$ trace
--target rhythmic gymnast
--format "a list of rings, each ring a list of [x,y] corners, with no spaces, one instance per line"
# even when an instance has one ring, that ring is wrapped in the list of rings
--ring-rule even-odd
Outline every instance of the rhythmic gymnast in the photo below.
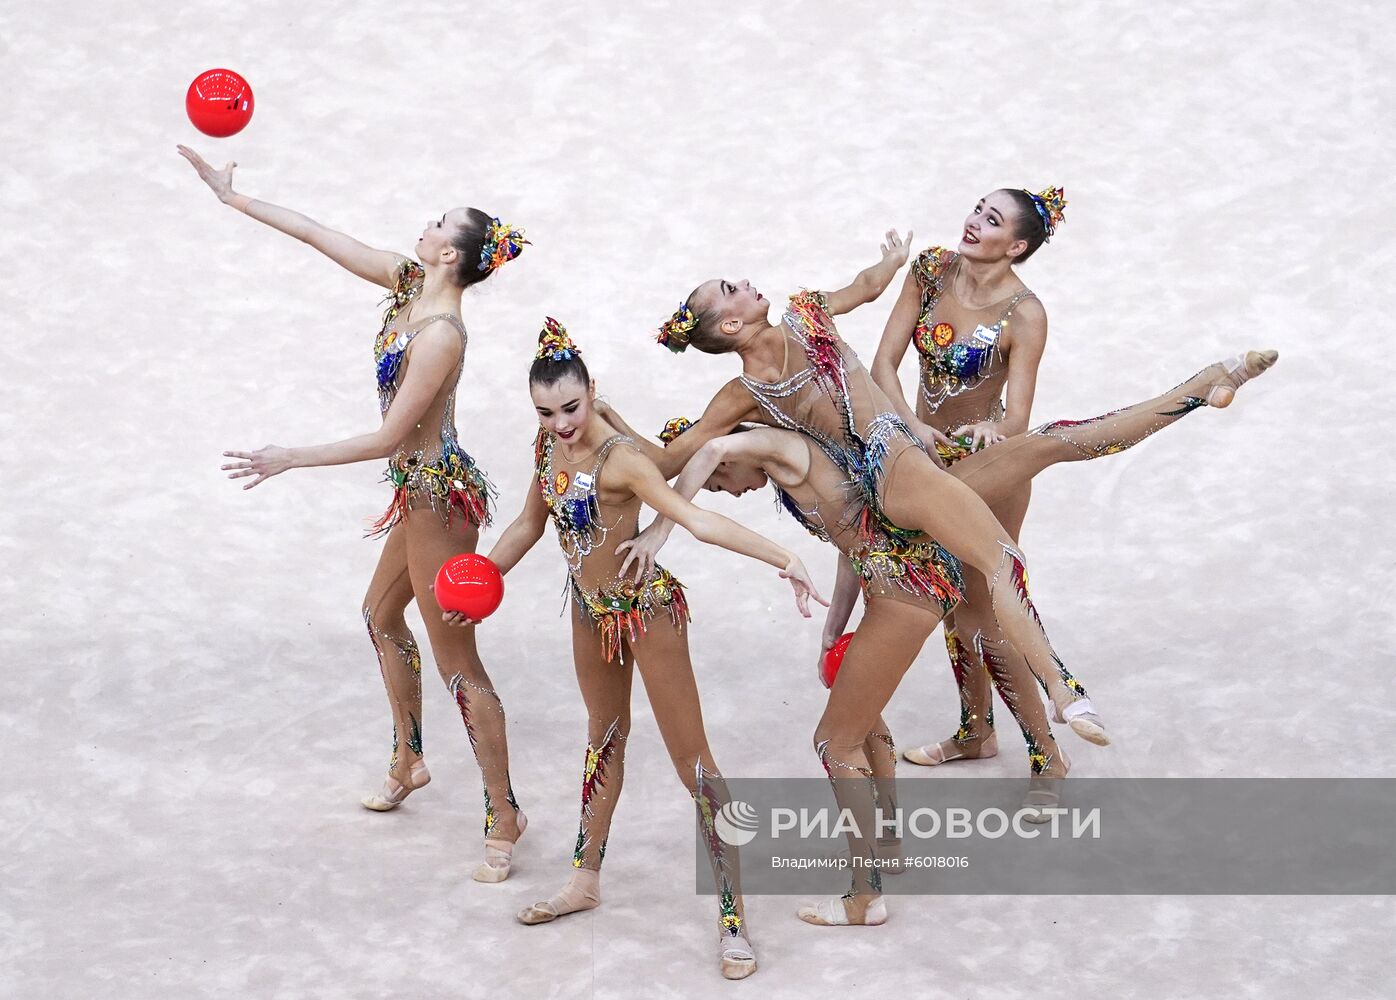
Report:
[[[690,616],[683,585],[658,564],[638,579],[622,578],[615,541],[635,538],[642,502],[687,528],[699,539],[775,566],[794,588],[800,613],[809,617],[808,599],[820,600],[798,557],[725,517],[700,509],[676,494],[631,438],[617,433],[595,410],[595,386],[577,347],[559,324],[549,318],[529,374],[530,390],[540,423],[534,459],[537,488],[529,491],[522,510],[488,555],[505,574],[538,542],[551,518],[567,563],[570,598],[576,612],[572,629],[574,665],[589,719],[581,797],[582,810],[569,881],[557,894],[523,909],[517,919],[532,926],[600,905],[600,873],[613,813],[623,784],[633,670],[638,666],[660,732],[681,781],[694,799],[719,895],[719,959],[724,977],[742,979],[756,970],[740,889],[737,851],[717,837],[714,817],[729,797],[706,738],[685,628]],[[453,625],[469,620],[450,612],[442,618]]]
[[[710,280],[697,287],[661,329],[659,343],[677,352],[691,346],[710,354],[737,353],[743,372],[718,392],[695,427],[667,448],[660,464],[665,476],[674,476],[702,445],[748,420],[802,433],[845,474],[854,491],[850,520],[868,539],[929,537],[986,577],[995,622],[1007,640],[1039,677],[1061,669],[1027,593],[1027,567],[1021,553],[978,494],[938,465],[838,333],[833,318],[878,297],[907,258],[907,243],[889,231],[880,262],[864,270],[847,286],[831,293],[803,292],[793,297],[779,324],[770,322],[770,303],[747,281]],[[881,708],[825,718],[816,734],[816,751],[835,784],[840,803],[862,802],[872,773],[864,745]],[[868,865],[856,868],[851,891],[828,923],[875,923],[881,912],[880,878],[870,843],[863,843]]]
[[[896,410],[949,468],[965,456],[1027,431],[1049,324],[1044,306],[1014,270],[1047,242],[1061,223],[1066,202],[1059,187],[1037,193],[1003,188],[981,198],[966,218],[958,252],[932,246],[914,259],[869,370]],[[987,656],[1002,655],[1002,642],[993,623],[984,575],[970,569],[966,574],[966,600],[945,619],[945,641],[960,698],[960,723],[951,739],[905,750],[902,755],[913,763],[931,766],[951,761],[993,757],[997,750]],[[1048,689],[1057,721],[1066,721],[1079,736],[1099,745],[1109,744],[1102,720],[1078,679],[1060,670],[1036,679]],[[989,507],[1014,540],[1018,540],[1031,493],[1031,482],[1026,480]],[[1034,678],[1015,657],[998,686],[1006,705],[1023,704],[1020,696],[1033,686]],[[919,383],[914,410],[907,402],[897,372],[909,344],[915,347],[919,361]],[[1030,759],[1050,731],[1046,723],[1032,725],[1027,747]],[[982,652],[972,640],[977,635],[988,645]]]
[[[372,432],[330,444],[292,448],[269,445],[254,452],[227,451],[229,478],[250,478],[247,489],[289,469],[389,459],[385,479],[393,486],[392,500],[371,534],[387,538],[362,605],[363,619],[376,652],[392,715],[392,750],[382,791],[361,799],[367,809],[388,812],[431,779],[423,756],[420,652],[403,614],[414,598],[423,616],[438,671],[458,705],[482,776],[485,792],[485,858],[472,877],[483,882],[499,882],[508,876],[508,854],[527,825],[510,785],[504,709],[477,652],[474,631],[445,628],[430,586],[440,565],[453,554],[476,549],[480,529],[489,524],[493,487],[459,443],[455,420],[455,396],[463,369],[467,335],[460,313],[463,290],[481,283],[522,250],[523,235],[477,208],[455,208],[428,222],[416,242],[415,259],[369,246],[297,213],[232,190],[233,163],[217,171],[193,151],[180,145],[179,150],[224,204],[309,245],[357,276],[387,289],[386,310],[373,347],[382,424]]]
[[[860,587],[866,610],[848,648],[816,732],[817,744],[873,719],[862,744],[873,788],[844,795],[840,803],[860,819],[860,832],[872,829],[872,804],[885,816],[895,813],[895,755],[893,738],[881,715],[901,679],[940,620],[957,607],[964,584],[959,562],[930,536],[899,536],[883,530],[865,531],[858,521],[859,491],[853,479],[805,434],[764,426],[740,425],[737,432],[707,441],[687,463],[674,488],[683,497],[693,497],[701,487],[738,496],[771,484],[783,508],[814,536],[835,546],[841,554],[838,579],[824,633],[825,650],[843,633]],[[1161,396],[1087,420],[1053,422],[968,456],[949,471],[990,505],[1017,494],[1040,472],[1053,465],[1118,454],[1203,405],[1227,406],[1239,385],[1267,369],[1277,359],[1273,352],[1250,352],[1242,358],[1214,364]],[[1045,808],[1056,804],[1054,780],[1065,776],[1069,764],[1046,725],[1042,704],[1031,687],[1022,696],[1008,683],[1004,651],[974,643],[983,650],[990,675],[1022,726],[1037,786],[1025,805],[1028,821],[1046,820]],[[672,530],[673,523],[658,517],[634,539],[617,548],[627,554],[620,573],[641,578],[654,570],[655,557]],[[873,855],[894,871],[900,845],[894,837],[869,838],[850,832],[852,856]],[[815,924],[835,925],[851,922],[841,900],[827,900],[800,910],[800,917]],[[668,423],[659,438],[668,445],[694,425],[678,417]],[[885,906],[878,899],[868,902],[861,922],[873,924],[885,921]],[[831,772],[836,794],[849,788]],[[625,426],[613,412],[607,419]]]

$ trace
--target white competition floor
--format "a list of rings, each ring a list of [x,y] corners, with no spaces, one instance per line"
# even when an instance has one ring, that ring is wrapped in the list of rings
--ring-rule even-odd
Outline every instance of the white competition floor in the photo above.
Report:
[[[952,242],[976,197],[998,186],[1064,184],[1070,204],[1060,236],[1023,270],[1052,316],[1034,418],[1081,417],[1154,393],[1239,348],[1276,346],[1283,361],[1226,412],[1202,412],[1126,456],[1044,474],[1024,534],[1037,599],[1057,646],[1109,716],[1113,748],[1070,744],[1079,776],[1395,776],[1391,615],[1391,263],[1392,15],[1383,4],[920,4],[839,3],[532,5],[97,4],[0,7],[0,214],[8,318],[3,360],[0,678],[0,996],[21,998],[666,997],[1386,997],[1396,910],[1389,897],[896,897],[880,930],[816,930],[797,921],[792,897],[749,901],[761,970],[750,983],[723,983],[710,946],[711,899],[693,895],[691,814],[639,694],[624,797],[609,848],[603,909],[544,928],[523,928],[512,912],[558,887],[574,838],[583,720],[559,612],[562,564],[549,538],[510,576],[507,602],[479,637],[509,715],[514,784],[533,821],[510,882],[477,885],[479,778],[447,693],[429,685],[424,727],[435,782],[389,816],[357,806],[384,770],[390,721],[357,608],[379,548],[358,533],[387,502],[374,465],[291,472],[245,494],[218,472],[221,449],[326,442],[373,428],[376,290],[217,203],[173,149],[178,141],[239,166],[237,187],[400,251],[444,208],[473,203],[526,227],[534,246],[464,304],[472,342],[458,408],[463,440],[500,487],[506,523],[527,489],[533,424],[523,373],[545,314],[569,325],[612,403],[643,429],[697,409],[735,369],[732,359],[668,356],[648,332],[702,278],[748,277],[771,296],[851,278],[890,226],[915,229],[915,247]],[[797,619],[781,580],[734,557],[677,537],[665,561],[690,587],[696,664],[718,761],[730,776],[818,775],[809,740],[823,694],[811,677],[820,624]],[[188,80],[209,66],[234,67],[253,82],[258,110],[246,133],[225,141],[199,137],[182,113]],[[957,707],[938,640],[910,675],[888,715],[900,743],[949,735]],[[704,501],[798,548],[829,582],[833,561],[765,499]],[[869,360],[893,296],[849,316],[843,332]],[[1025,762],[1007,726],[1002,756],[959,775],[1017,776]],[[906,780],[951,779],[903,764]]]

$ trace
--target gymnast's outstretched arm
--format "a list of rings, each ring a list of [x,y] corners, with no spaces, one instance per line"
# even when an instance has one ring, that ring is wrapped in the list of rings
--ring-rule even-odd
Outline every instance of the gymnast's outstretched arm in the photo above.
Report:
[[[177,149],[222,202],[267,225],[308,244],[357,276],[388,289],[393,289],[398,267],[405,258],[399,254],[370,247],[344,233],[331,229],[300,213],[233,191],[232,174],[237,162],[230,162],[217,171],[192,149],[179,144]]]
[[[775,567],[779,570],[780,576],[790,582],[795,592],[797,606],[803,617],[811,617],[807,601],[811,598],[821,604],[828,604],[820,596],[799,557],[761,535],[720,514],[697,507],[674,491],[651,463],[638,452],[621,448],[615,452],[609,467],[617,474],[618,484],[630,490],[660,515],[681,524],[700,541],[721,547]]]
[[[401,385],[379,428],[366,434],[328,444],[287,448],[269,444],[254,452],[224,451],[224,456],[237,460],[221,467],[232,479],[256,476],[242,488],[249,489],[288,469],[346,464],[390,457],[399,445],[424,418],[447,379],[454,375],[462,350],[461,341],[453,326],[442,320],[425,326],[407,350],[411,359]]]
[[[881,261],[860,272],[848,286],[824,293],[830,313],[834,315],[844,314],[859,306],[873,301],[879,297],[908,257],[912,235],[909,231],[905,240],[900,237],[895,230],[888,230],[881,248]]]
[[[779,483],[801,483],[808,473],[808,448],[799,436],[787,431],[770,428],[757,428],[738,434],[729,434],[706,442],[687,463],[672,490],[684,500],[691,500],[723,462],[739,462],[756,467]],[[673,520],[660,514],[634,538],[617,545],[616,552],[627,554],[618,575],[624,578],[633,561],[636,567],[635,578],[637,582],[653,571],[657,554],[666,542],[674,525]],[[694,432],[692,428],[669,444],[671,448]]]

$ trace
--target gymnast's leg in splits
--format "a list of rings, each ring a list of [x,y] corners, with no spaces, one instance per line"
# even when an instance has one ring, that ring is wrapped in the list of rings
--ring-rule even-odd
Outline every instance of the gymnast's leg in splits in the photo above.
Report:
[[[998,752],[989,662],[981,652],[982,644],[999,642],[997,626],[993,619],[988,585],[983,575],[971,569],[964,572],[963,601],[945,618],[944,638],[960,702],[959,724],[953,735],[940,743],[908,748],[903,755],[912,763],[933,766],[952,761],[994,757]],[[1006,495],[999,503],[990,503],[990,510],[1016,543],[1019,536],[1030,498],[1031,483],[1023,483],[1020,489]],[[999,690],[1013,692],[1011,679],[1003,678],[1010,686]],[[1011,704],[1017,700],[1005,693],[1005,702]],[[1029,671],[1027,688],[1034,686]],[[1030,748],[1035,740],[1029,736]]]
[[[1229,406],[1239,385],[1269,369],[1278,358],[1274,352],[1254,352],[1208,367],[1168,392],[1135,405],[1085,420],[1053,422],[975,453],[952,466],[949,473],[973,489],[992,509],[1012,502],[1037,473],[1057,463],[1094,459],[1121,452],[1198,408]],[[978,751],[992,726],[987,700],[973,684],[963,684],[961,730],[949,741],[906,752],[915,763],[936,763],[985,755]],[[1050,698],[1058,721],[1070,721],[1081,736],[1098,742],[1090,712],[1074,713],[1073,707],[1087,707],[1084,689],[1054,657],[1057,669],[1037,676]],[[990,623],[981,623],[976,633],[983,635],[984,661],[993,676],[995,660],[1017,661]],[[966,655],[958,636],[951,638],[947,622],[947,639],[958,674],[978,668]],[[967,752],[955,754],[961,735],[974,737],[979,741]],[[998,685],[1006,700],[1021,686],[1010,679],[1007,685]],[[1036,757],[1034,734],[1024,725],[1031,759]],[[968,587],[967,604],[975,604],[976,592]],[[967,610],[963,605],[955,610],[957,623]],[[976,731],[967,727],[965,716],[981,727]],[[963,657],[954,658],[957,645]]]

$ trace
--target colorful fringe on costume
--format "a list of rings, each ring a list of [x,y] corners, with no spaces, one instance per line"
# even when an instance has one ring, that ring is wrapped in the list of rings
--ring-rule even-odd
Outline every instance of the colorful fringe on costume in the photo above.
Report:
[[[382,537],[403,520],[415,495],[424,493],[435,510],[449,523],[458,512],[473,526],[483,529],[491,523],[495,489],[470,456],[451,441],[444,441],[442,456],[430,464],[421,464],[421,454],[391,460],[382,480],[393,485],[393,495],[387,508],[367,533],[367,537]]]
[[[628,635],[632,643],[645,633],[649,620],[662,609],[668,609],[674,628],[682,628],[691,618],[683,586],[674,576],[662,567],[656,565],[654,575],[638,585],[626,579],[602,590],[587,592],[569,575],[570,587],[579,615],[590,619],[601,634],[603,650],[609,663],[620,655],[623,638]]]
[[[943,615],[948,614],[962,598],[964,583],[959,561],[936,542],[905,543],[884,536],[880,544],[870,544],[849,555],[849,561],[865,585],[872,583],[892,583],[911,594],[934,601],[940,606]]]

